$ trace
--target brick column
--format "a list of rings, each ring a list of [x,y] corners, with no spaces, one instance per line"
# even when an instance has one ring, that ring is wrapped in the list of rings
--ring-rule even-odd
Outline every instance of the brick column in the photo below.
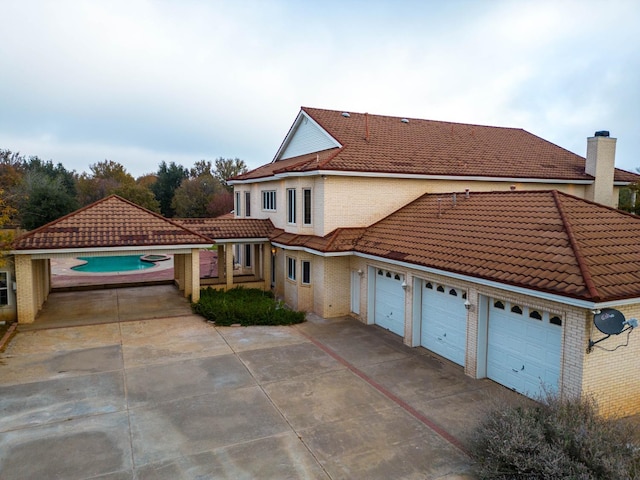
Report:
[[[193,249],[190,256],[191,262],[191,283],[192,287],[191,300],[193,302],[197,302],[200,297],[200,270],[199,249]]]
[[[192,254],[188,254],[183,256],[183,269],[184,291],[184,296],[188,298],[193,292],[193,273]]]
[[[35,320],[35,316],[37,312],[35,308],[34,291],[34,284],[31,255],[15,255],[15,275],[17,287],[16,292],[18,323],[31,323]]]
[[[234,270],[233,259],[233,244],[225,244],[225,253],[226,275],[226,290],[233,288],[233,274]]]

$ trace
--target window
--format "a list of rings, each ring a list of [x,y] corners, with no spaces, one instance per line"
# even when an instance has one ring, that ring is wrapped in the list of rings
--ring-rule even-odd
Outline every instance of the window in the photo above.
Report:
[[[425,284],[425,288],[429,289],[433,289],[433,285],[429,282]]]
[[[552,324],[560,326],[562,325],[562,321],[560,317],[556,316],[554,316],[549,320],[551,324]]]
[[[287,189],[287,220],[289,224],[296,224],[296,189]]]
[[[449,295],[454,296],[458,296],[458,294],[456,290],[454,289],[450,289],[449,294]]]
[[[9,276],[8,272],[0,272],[0,306],[8,305],[9,301],[9,292],[8,288],[9,280]]]
[[[269,211],[276,211],[276,191],[262,191],[262,209]]]
[[[245,267],[251,267],[252,265],[252,244],[245,244],[245,248],[244,263]]]
[[[296,279],[296,260],[295,258],[287,257],[287,275],[288,279],[295,281]]]
[[[235,195],[235,216],[237,217],[241,216],[241,196],[240,192],[236,192]]]
[[[494,302],[494,308],[499,309],[505,310],[505,306],[503,302],[498,300]]]
[[[245,217],[250,217],[251,215],[251,206],[250,199],[251,197],[250,192],[245,192]]]
[[[441,293],[444,293],[445,292],[445,288],[441,285],[439,285],[436,290]]]
[[[301,268],[302,266],[302,284],[307,284],[307,285],[311,283],[310,280],[311,280],[310,275],[311,262],[309,261],[302,261]]]
[[[541,313],[535,310],[531,310],[529,314],[529,317],[533,319],[540,320],[542,320],[542,316]]]
[[[521,307],[517,305],[513,305],[511,309],[511,312],[514,313],[522,315],[523,311]]]
[[[303,189],[303,225],[311,225],[312,221],[312,210],[311,189]]]
[[[235,244],[234,247],[234,257],[233,261],[234,265],[239,265],[241,261],[241,252],[242,252],[240,244]]]

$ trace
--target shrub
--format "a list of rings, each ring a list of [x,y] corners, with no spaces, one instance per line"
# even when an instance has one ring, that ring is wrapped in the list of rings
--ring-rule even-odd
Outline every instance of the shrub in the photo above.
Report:
[[[200,300],[196,303],[192,303],[193,311],[220,326],[226,326],[237,324],[245,326],[250,325],[287,325],[305,322],[305,313],[288,309],[283,302],[275,300],[272,293],[256,289],[247,289],[238,287],[227,291],[215,290],[209,287],[201,292]]]
[[[565,400],[549,394],[541,402],[518,405],[504,405],[490,413],[475,432],[471,450],[477,461],[477,473],[481,479],[607,479],[640,479],[640,446],[634,443],[637,438],[631,423],[612,419],[604,419],[597,414],[597,405],[589,398]]]

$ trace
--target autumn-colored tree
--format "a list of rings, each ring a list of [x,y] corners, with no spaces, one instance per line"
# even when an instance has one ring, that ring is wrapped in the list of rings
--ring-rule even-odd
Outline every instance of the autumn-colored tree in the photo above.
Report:
[[[127,183],[115,189],[112,193],[120,196],[136,204],[154,212],[160,213],[160,207],[159,203],[150,189],[142,185],[135,183],[131,184]]]
[[[5,230],[4,227],[10,223],[11,219],[15,214],[15,209],[8,204],[5,200],[4,191],[0,189],[0,268],[6,264],[6,254],[10,247],[13,240],[13,230]]]
[[[232,212],[234,208],[234,200],[233,193],[225,189],[213,195],[210,200],[209,204],[207,207],[207,216],[214,218]]]
[[[113,193],[117,190],[125,186],[135,184],[135,179],[126,170],[124,166],[117,162],[110,160],[106,160],[90,165],[91,174],[83,173],[78,180],[78,199],[82,205],[88,205]]]
[[[185,179],[180,186],[175,192],[172,203],[172,207],[176,216],[186,218],[199,218],[208,216],[208,207],[211,202],[214,195],[221,192],[225,188],[212,175],[204,174],[194,178]]]

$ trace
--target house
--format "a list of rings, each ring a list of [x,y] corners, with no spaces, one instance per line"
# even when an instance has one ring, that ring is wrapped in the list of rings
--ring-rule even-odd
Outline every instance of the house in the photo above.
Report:
[[[237,218],[269,220],[275,228],[269,237],[272,249],[271,288],[291,306],[327,317],[350,315],[394,332],[409,346],[422,346],[464,368],[466,374],[476,378],[488,377],[508,387],[533,397],[546,388],[568,395],[593,394],[600,402],[603,413],[623,415],[640,412],[640,376],[621,366],[640,364],[640,338],[630,330],[601,342],[587,352],[590,342],[604,336],[594,327],[594,312],[604,308],[617,308],[628,318],[640,316],[640,219],[615,210],[619,188],[639,179],[637,175],[614,168],[615,140],[603,131],[588,139],[586,159],[520,129],[501,128],[307,108],[302,108],[272,162],[233,179]],[[238,257],[246,250],[236,246]]]
[[[603,131],[588,139],[586,159],[520,129],[502,128],[306,108],[302,108],[272,162],[233,179],[236,218],[167,220],[114,195],[18,238],[14,247],[17,311],[20,322],[32,322],[50,290],[48,260],[78,254],[107,255],[154,252],[174,255],[176,286],[195,301],[203,285],[225,288],[242,285],[271,289],[290,306],[330,318],[349,315],[397,334],[407,346],[424,348],[462,368],[469,377],[490,379],[529,396],[539,395],[543,387],[567,395],[593,394],[607,416],[640,413],[640,376],[633,370],[640,362],[640,337],[628,324],[624,333],[607,337],[594,326],[594,314],[612,307],[629,319],[640,316],[640,218],[615,210],[619,188],[639,180],[640,176],[614,168],[616,140]],[[204,248],[218,249],[217,277],[205,279],[197,267],[199,251]]]

